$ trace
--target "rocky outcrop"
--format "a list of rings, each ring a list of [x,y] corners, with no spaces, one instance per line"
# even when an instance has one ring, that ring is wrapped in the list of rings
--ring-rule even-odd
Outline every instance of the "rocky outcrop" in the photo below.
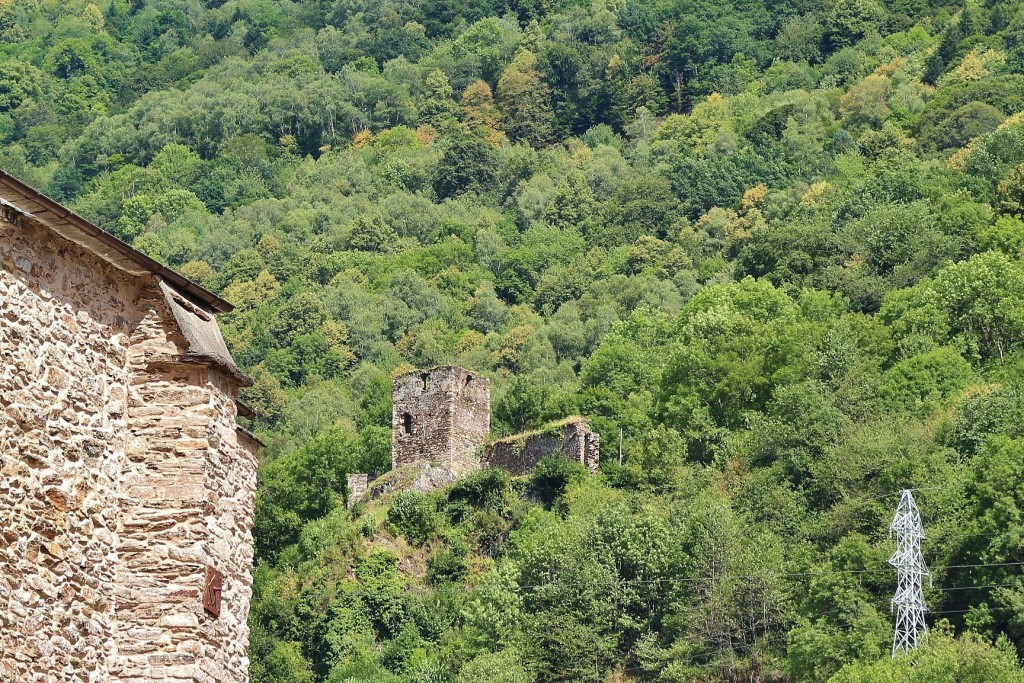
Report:
[[[378,498],[394,493],[408,490],[426,493],[443,488],[458,480],[460,476],[446,468],[434,466],[428,463],[418,463],[397,468],[386,473],[372,482],[369,487],[369,497]]]

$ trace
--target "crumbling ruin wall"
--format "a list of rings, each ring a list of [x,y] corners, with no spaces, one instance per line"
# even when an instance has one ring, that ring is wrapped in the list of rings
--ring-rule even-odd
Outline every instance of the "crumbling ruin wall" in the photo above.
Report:
[[[347,504],[350,506],[364,497],[369,488],[370,479],[368,474],[364,473],[352,473],[347,475]]]
[[[591,429],[587,420],[578,419],[567,422],[558,423],[537,431],[508,437],[489,444],[482,459],[482,465],[501,467],[514,476],[528,475],[542,459],[559,455],[570,461],[582,463],[593,474],[598,470],[600,453],[600,436]]]
[[[433,463],[459,474],[466,474],[480,468],[479,453],[488,440],[490,425],[490,387],[489,380],[461,368],[448,366],[404,375],[395,379],[393,387],[393,435],[392,468],[421,463]]]
[[[563,454],[569,461],[578,462],[584,465],[592,475],[599,471],[600,459],[600,435],[592,429],[588,421],[580,419],[572,421],[563,427],[563,443],[562,450]]]
[[[248,609],[252,552],[251,521],[255,486],[256,442],[235,427],[237,379],[192,356],[155,278],[129,276],[33,223],[0,221],[0,506],[4,544],[0,542],[0,681],[180,682],[247,682]],[[202,609],[207,566],[224,573],[219,617]]]

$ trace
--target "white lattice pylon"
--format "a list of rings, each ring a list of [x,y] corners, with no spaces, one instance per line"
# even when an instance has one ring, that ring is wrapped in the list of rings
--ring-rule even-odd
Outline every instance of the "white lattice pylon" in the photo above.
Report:
[[[891,602],[891,611],[895,612],[896,619],[892,651],[893,658],[899,651],[908,651],[917,648],[919,637],[923,637],[927,630],[925,619],[926,609],[923,593],[923,578],[930,575],[923,558],[921,547],[925,536],[921,516],[911,491],[907,489],[901,492],[901,496],[894,519],[889,529],[891,536],[895,535],[897,548],[888,562],[897,569],[898,579],[896,591]]]

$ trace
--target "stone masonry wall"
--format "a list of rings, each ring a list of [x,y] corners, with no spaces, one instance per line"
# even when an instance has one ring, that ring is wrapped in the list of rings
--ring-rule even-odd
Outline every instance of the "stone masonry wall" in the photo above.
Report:
[[[128,336],[137,314],[130,304],[137,287],[123,274],[79,254],[42,229],[0,221],[0,535],[0,681],[109,681],[108,661],[114,652],[119,490],[124,463]]]
[[[207,465],[206,500],[203,508],[208,534],[203,548],[205,564],[219,569],[225,576],[220,615],[215,619],[203,612],[199,639],[201,644],[199,683],[220,683],[224,681],[248,681],[249,607],[252,595],[251,571],[254,547],[251,529],[255,501],[258,443],[236,428],[236,407],[234,386],[223,375],[212,371],[209,378],[213,399],[211,407],[215,419],[207,422],[209,448],[205,453]]]
[[[542,459],[555,455],[560,455],[569,461],[582,463],[592,474],[597,471],[599,464],[600,442],[598,433],[592,431],[586,420],[579,419],[536,432],[512,436],[489,444],[482,459],[482,465],[501,467],[514,476],[522,476],[530,473]]]
[[[563,432],[564,440],[562,450],[563,454],[568,460],[583,464],[591,474],[595,474],[599,471],[600,459],[600,435],[594,431],[586,420],[576,420],[565,425]]]
[[[347,500],[349,507],[364,497],[369,488],[369,475],[365,473],[352,473],[347,475],[347,485],[348,495]]]
[[[159,676],[168,681],[247,681],[248,604],[251,593],[252,538],[248,523],[252,514],[256,464],[255,453],[240,446],[235,427],[234,389],[219,373],[203,365],[178,361],[185,342],[169,321],[174,320],[159,289],[146,290],[142,302],[149,313],[135,331],[129,353],[132,371],[128,465],[124,477],[127,496],[123,508],[124,525],[120,547],[118,623],[118,680],[122,683],[142,683]],[[207,565],[225,574],[221,613],[217,618],[203,611],[202,594]]]
[[[426,371],[407,374],[395,379],[393,389],[393,469],[408,464],[432,462],[459,474],[465,474],[480,468],[479,453],[487,441],[490,428],[490,390],[489,380],[457,367],[442,367]]]
[[[184,343],[154,279],[129,277],[41,228],[0,222],[0,522],[0,681],[80,681],[120,683],[247,682],[247,620],[252,552],[250,528],[255,486],[255,442],[236,433],[233,381],[206,365],[187,362]],[[208,564],[225,575],[220,617],[213,617],[202,610],[203,581]]]

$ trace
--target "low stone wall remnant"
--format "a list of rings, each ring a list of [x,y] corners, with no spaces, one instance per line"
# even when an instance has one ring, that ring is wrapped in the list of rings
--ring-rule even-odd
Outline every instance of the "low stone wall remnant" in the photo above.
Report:
[[[366,494],[368,490],[370,481],[368,474],[362,473],[347,474],[348,506],[350,506],[362,499]]]
[[[494,466],[503,468],[514,476],[522,476],[530,473],[540,461],[548,457],[559,455],[569,461],[582,463],[591,473],[596,473],[599,465],[600,441],[599,436],[584,418],[574,418],[556,423],[537,431],[516,435],[495,441],[487,446],[481,461],[482,466]]]

